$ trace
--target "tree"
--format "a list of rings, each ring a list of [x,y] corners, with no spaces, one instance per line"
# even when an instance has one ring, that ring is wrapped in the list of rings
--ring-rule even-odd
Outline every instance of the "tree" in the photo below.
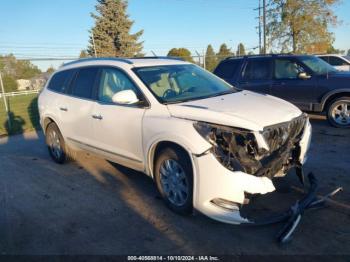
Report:
[[[6,74],[1,76],[3,77],[2,78],[5,92],[12,92],[17,91],[18,85],[17,87],[17,83],[14,77],[10,75]]]
[[[138,41],[143,33],[143,30],[139,31],[134,34],[129,33],[134,22],[130,20],[128,14],[126,13],[128,4],[127,0],[97,0],[98,3],[95,7],[97,14],[92,13],[91,15],[95,22],[95,26],[90,31],[90,44],[87,51],[90,56],[95,56],[95,50],[98,57],[127,57],[140,56],[142,55],[143,43]]]
[[[337,17],[332,10],[332,7],[340,0],[270,0],[269,4],[270,8],[267,18],[267,33],[270,49],[276,49],[282,52],[305,53],[324,53],[334,41],[333,34],[329,31],[329,27],[337,25],[338,22]]]
[[[86,50],[81,50],[79,57],[80,58],[85,58],[89,57],[88,51]]]
[[[238,44],[236,55],[238,56],[242,56],[246,55],[245,48],[243,44],[244,43],[239,43],[239,46]]]
[[[18,79],[29,79],[34,77],[37,76],[42,73],[40,69],[36,66],[31,63],[30,61],[26,60],[22,60],[18,61],[18,59],[16,65],[15,69],[16,71],[15,78]]]
[[[350,48],[347,53],[347,56],[350,56]]]
[[[327,50],[327,52],[326,50],[327,54],[345,54],[345,50],[336,49],[333,45],[330,45]]]
[[[232,50],[228,48],[226,44],[222,44],[220,47],[218,54],[217,52],[217,57],[220,62],[222,60],[233,55]]]
[[[213,71],[216,67],[218,63],[216,55],[212,46],[212,45],[209,44],[207,47],[206,52],[205,58],[206,60],[206,69],[210,71]]]
[[[51,65],[47,70],[46,73],[51,74],[55,72],[55,68]]]
[[[173,48],[168,52],[167,56],[178,57],[182,58],[187,61],[193,63],[194,63],[191,52],[188,49],[184,48]]]
[[[29,79],[39,75],[42,73],[40,69],[36,66],[32,64],[29,60],[17,60],[15,56],[11,54],[4,56],[0,56],[0,70],[4,75],[8,75],[13,77],[15,79]]]

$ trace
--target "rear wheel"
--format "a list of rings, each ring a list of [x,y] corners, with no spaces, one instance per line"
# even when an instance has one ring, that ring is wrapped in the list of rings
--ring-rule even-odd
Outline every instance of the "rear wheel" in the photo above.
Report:
[[[47,128],[46,131],[46,145],[47,143],[49,153],[53,160],[57,163],[62,164],[66,161],[67,157],[65,147],[65,143],[61,133],[59,129],[55,123],[50,123]]]
[[[327,113],[327,118],[331,125],[332,125],[339,128],[349,128],[350,126],[350,97],[339,97],[341,98],[337,98],[331,102],[328,108]]]
[[[192,210],[193,188],[193,175],[191,162],[186,152],[177,148],[166,148],[160,151],[156,160],[155,167],[155,178],[157,187],[164,200],[168,207],[177,213],[182,214],[189,214]]]

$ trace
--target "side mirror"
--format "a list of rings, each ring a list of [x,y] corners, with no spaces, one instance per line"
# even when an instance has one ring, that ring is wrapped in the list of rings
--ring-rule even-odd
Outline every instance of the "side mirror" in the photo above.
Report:
[[[125,91],[121,91],[113,95],[112,99],[113,103],[117,104],[126,105],[130,105],[135,104],[139,102],[139,100],[137,97],[137,96],[134,91],[130,90],[123,90]]]
[[[301,79],[306,80],[311,78],[311,76],[304,72],[302,72],[298,74],[298,78]]]

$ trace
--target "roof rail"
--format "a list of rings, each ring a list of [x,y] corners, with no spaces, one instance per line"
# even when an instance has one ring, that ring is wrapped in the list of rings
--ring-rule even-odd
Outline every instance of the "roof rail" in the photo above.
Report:
[[[83,63],[84,62],[101,61],[114,61],[123,62],[129,64],[134,64],[127,58],[110,58],[106,57],[108,58],[84,58],[73,61],[71,62],[65,63],[61,66],[63,67],[75,64]]]
[[[120,58],[116,57],[94,58],[82,58],[71,62],[65,63],[61,66],[63,67],[67,66],[81,63],[85,62],[98,61],[114,61],[123,62],[129,64],[133,64],[132,58],[133,59],[162,59],[177,60],[184,61],[184,59],[179,57],[167,56],[152,56],[154,57],[149,56],[147,57],[140,57]]]
[[[137,57],[127,58],[130,59],[162,59],[177,60],[184,61],[184,59],[180,57],[172,56],[147,56],[143,57]]]
[[[241,58],[256,57],[261,57],[270,56],[268,57],[277,56],[282,56],[299,55],[303,55],[301,54],[285,53],[269,53],[267,54],[255,54],[249,55],[235,56],[231,56],[224,59],[224,60],[237,58]]]

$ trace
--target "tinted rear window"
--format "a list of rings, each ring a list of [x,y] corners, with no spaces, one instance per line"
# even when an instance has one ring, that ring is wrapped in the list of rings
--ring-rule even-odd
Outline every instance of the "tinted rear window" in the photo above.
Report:
[[[224,79],[229,79],[233,77],[237,70],[238,70],[242,60],[240,59],[231,59],[233,60],[229,60],[221,62],[217,68],[215,69],[214,73],[218,76]]]
[[[267,59],[249,59],[242,76],[244,80],[266,80],[271,78],[271,60]]]
[[[74,72],[74,70],[68,70],[60,72],[59,72],[53,75],[48,86],[48,89],[54,91],[62,93],[65,93],[67,89],[71,78]]]
[[[84,98],[88,98],[88,99],[92,97],[92,93],[96,78],[99,69],[97,68],[92,67],[90,68],[86,68],[80,69],[72,86],[71,90],[71,94],[78,97]]]

